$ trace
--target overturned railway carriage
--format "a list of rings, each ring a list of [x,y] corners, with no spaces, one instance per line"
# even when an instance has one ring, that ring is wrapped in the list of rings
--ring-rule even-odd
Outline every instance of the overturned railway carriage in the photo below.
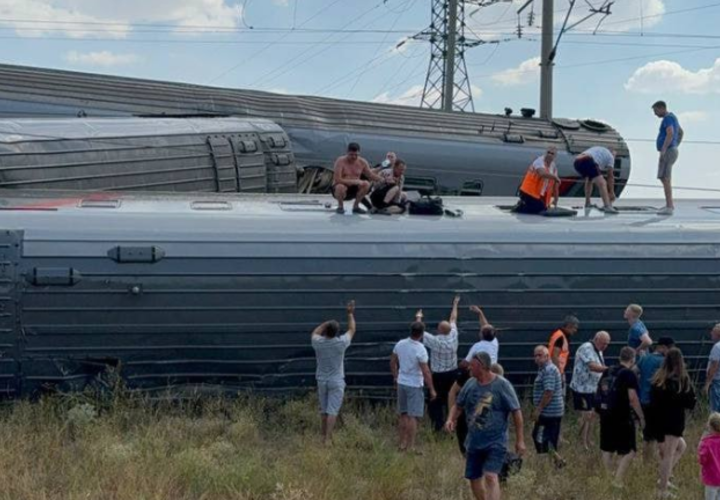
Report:
[[[293,193],[297,191],[297,172],[288,136],[278,125],[267,120],[230,118],[208,119],[145,119],[135,118],[113,119],[60,119],[28,119],[0,120],[0,187],[22,189],[127,190],[213,192]]]
[[[706,332],[720,316],[720,206],[715,202],[682,202],[674,218],[661,218],[646,207],[620,203],[621,214],[610,218],[596,211],[561,219],[511,214],[503,208],[508,199],[451,199],[450,203],[463,211],[462,217],[382,216],[341,216],[326,207],[326,198],[287,196],[228,196],[117,194],[36,196],[15,191],[0,197],[0,325],[2,391],[10,395],[31,395],[50,389],[77,389],[92,381],[104,366],[117,366],[130,388],[145,390],[209,387],[225,390],[289,391],[313,386],[315,362],[309,339],[312,328],[329,317],[344,321],[344,303],[357,300],[358,335],[347,355],[346,370],[349,387],[370,397],[388,395],[392,384],[387,361],[394,342],[405,336],[416,309],[423,308],[430,327],[447,316],[454,293],[462,293],[460,355],[464,355],[477,336],[477,318],[466,309],[471,304],[482,304],[490,320],[500,329],[500,359],[512,381],[524,387],[536,373],[531,356],[533,345],[544,342],[566,314],[576,313],[583,323],[572,350],[600,328],[612,332],[611,360],[626,341],[628,325],[621,316],[628,302],[642,303],[652,336],[672,335],[688,357],[692,372],[699,374],[710,346]]]
[[[396,151],[409,163],[406,189],[470,196],[514,196],[529,163],[551,145],[559,148],[558,165],[560,176],[565,178],[560,193],[567,196],[582,196],[582,187],[572,166],[572,157],[591,146],[600,145],[617,150],[615,169],[617,195],[621,193],[630,174],[630,160],[628,146],[617,131],[606,125],[590,120],[557,119],[551,122],[535,118],[475,113],[451,113],[400,106],[316,97],[286,95],[247,90],[221,88],[7,65],[0,65],[0,118],[30,118],[40,120],[48,118],[236,116],[271,120],[289,134],[297,165],[306,175],[299,185],[304,192],[329,190],[329,180],[316,172],[324,173],[350,141],[361,142],[363,155],[373,162],[379,162],[387,151]],[[175,177],[168,171],[168,183]]]

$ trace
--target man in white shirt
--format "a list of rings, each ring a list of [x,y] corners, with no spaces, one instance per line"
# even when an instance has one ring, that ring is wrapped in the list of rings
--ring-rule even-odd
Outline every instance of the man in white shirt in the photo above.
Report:
[[[341,407],[343,402],[345,385],[344,376],[344,361],[345,351],[350,345],[356,331],[356,325],[354,317],[355,301],[350,301],[347,306],[348,331],[344,334],[339,336],[340,324],[334,320],[327,321],[321,324],[313,330],[311,337],[312,346],[315,351],[317,363],[316,374],[320,404],[321,424],[323,439],[326,444],[332,439],[332,433]]]
[[[547,210],[551,204],[557,208],[561,180],[558,176],[555,160],[558,150],[554,147],[549,147],[544,154],[536,158],[528,169],[519,190],[519,201],[513,211],[520,213],[533,214],[539,214]]]
[[[459,344],[457,324],[459,296],[456,296],[453,301],[452,309],[448,321],[443,321],[438,324],[436,336],[425,331],[423,339],[424,346],[430,350],[430,366],[432,373],[433,384],[439,396],[428,405],[428,410],[435,432],[441,432],[444,428],[449,391],[457,377],[458,360],[457,353]],[[422,309],[416,315],[416,321],[422,321],[423,317]]]
[[[421,342],[425,331],[425,325],[421,322],[417,321],[411,324],[410,337],[399,341],[394,348],[391,358],[391,369],[397,390],[397,402],[399,418],[399,448],[402,452],[414,449],[417,430],[418,420],[424,416],[424,384],[428,385],[431,401],[437,397],[428,363],[428,354],[426,348]]]
[[[596,146],[588,149],[576,157],[574,164],[575,170],[584,178],[585,202],[586,207],[590,207],[593,185],[597,187],[604,204],[603,211],[609,214],[617,214],[618,212],[612,205],[614,198],[614,174],[615,152],[604,147]]]
[[[467,355],[464,362],[465,367],[467,367],[475,355],[479,352],[485,352],[489,354],[493,365],[498,363],[499,351],[499,343],[496,336],[496,330],[488,321],[480,307],[474,305],[469,308],[474,313],[478,314],[480,330],[480,336],[481,340],[473,345]]]

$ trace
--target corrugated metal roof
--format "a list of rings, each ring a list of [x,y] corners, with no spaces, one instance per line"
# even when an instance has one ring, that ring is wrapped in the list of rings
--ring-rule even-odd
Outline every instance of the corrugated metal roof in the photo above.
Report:
[[[284,127],[301,126],[316,128],[364,130],[376,132],[441,136],[496,142],[504,140],[505,134],[521,134],[529,146],[542,147],[550,142],[575,154],[595,144],[617,149],[620,156],[628,156],[629,150],[620,136],[613,129],[600,133],[581,126],[575,130],[558,128],[545,120],[477,113],[451,113],[435,110],[424,110],[402,106],[307,96],[296,96],[249,90],[227,89],[194,85],[8,65],[0,65],[0,100],[45,104],[66,107],[93,115],[112,114],[168,114],[217,113],[270,119]]]
[[[511,380],[522,387],[535,375],[532,346],[544,342],[567,313],[581,318],[581,334],[572,339],[573,349],[599,329],[608,329],[614,338],[607,358],[612,360],[626,339],[628,326],[621,314],[631,301],[645,306],[645,321],[654,337],[672,335],[686,354],[693,373],[702,373],[709,347],[706,330],[720,317],[720,204],[713,200],[681,200],[674,217],[658,217],[645,201],[622,201],[622,214],[608,217],[595,210],[562,219],[510,214],[501,208],[514,200],[446,198],[446,205],[463,211],[463,217],[336,215],[326,205],[330,198],[312,196],[43,193],[0,192],[0,245],[8,265],[0,266],[0,299],[10,306],[0,318],[0,342],[10,357],[0,368],[0,391],[33,393],[45,387],[76,388],[92,380],[103,363],[119,363],[128,387],[142,390],[200,383],[226,389],[290,390],[313,386],[315,361],[308,333],[323,320],[344,317],[344,302],[357,300],[358,334],[347,354],[346,371],[349,389],[373,396],[387,394],[392,384],[387,362],[393,343],[406,335],[415,311],[421,307],[432,324],[447,317],[454,294],[461,293],[461,357],[476,339],[477,319],[466,309],[471,303],[483,306],[490,321],[500,328],[500,360]]]

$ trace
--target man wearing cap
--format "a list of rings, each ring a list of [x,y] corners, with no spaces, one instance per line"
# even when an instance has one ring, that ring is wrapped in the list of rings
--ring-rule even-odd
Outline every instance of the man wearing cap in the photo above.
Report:
[[[479,352],[473,357],[470,366],[473,377],[465,384],[452,408],[445,428],[451,433],[455,431],[458,418],[464,413],[469,431],[466,441],[466,467],[465,476],[470,482],[472,492],[476,500],[501,500],[499,479],[499,475],[502,470],[507,450],[508,430],[508,417],[512,415],[516,436],[516,453],[522,457],[526,451],[523,428],[523,418],[519,401],[513,387],[508,380],[495,374],[491,370],[492,363],[488,352]]]
[[[672,176],[672,169],[678,158],[679,154],[678,148],[684,136],[684,131],[680,125],[676,116],[667,110],[667,104],[662,100],[654,103],[652,107],[653,112],[657,117],[662,119],[656,143],[656,148],[659,153],[658,172],[657,176],[663,185],[666,202],[666,206],[662,209],[658,211],[658,215],[672,215],[674,211],[674,205],[671,180]]]
[[[674,340],[670,337],[661,337],[657,342],[654,350],[651,354],[641,355],[636,364],[636,368],[639,374],[639,398],[645,419],[646,424],[643,430],[643,438],[644,444],[643,455],[645,460],[649,460],[655,457],[657,453],[657,442],[664,437],[659,435],[655,427],[658,416],[651,411],[650,400],[650,395],[653,377],[661,366],[667,353],[674,345]]]

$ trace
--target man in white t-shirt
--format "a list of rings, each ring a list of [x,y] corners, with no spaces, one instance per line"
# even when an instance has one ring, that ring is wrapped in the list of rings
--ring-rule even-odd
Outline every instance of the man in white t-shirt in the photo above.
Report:
[[[410,337],[399,341],[394,348],[391,357],[391,369],[397,390],[397,403],[399,418],[399,449],[403,451],[412,450],[415,445],[418,421],[424,414],[424,384],[428,385],[431,401],[437,397],[428,363],[429,358],[428,353],[422,341],[426,326],[421,322],[417,321],[412,323]]]
[[[514,210],[519,213],[538,214],[548,209],[551,204],[557,207],[561,180],[558,176],[556,163],[557,149],[550,146],[544,154],[535,159],[528,169],[519,190],[519,201]]]
[[[325,443],[329,442],[332,438],[332,433],[341,407],[343,402],[345,385],[344,374],[344,361],[345,351],[350,345],[356,331],[356,325],[354,317],[355,301],[350,301],[347,306],[348,331],[344,334],[339,336],[340,326],[336,320],[326,321],[314,329],[311,336],[311,343],[316,355],[316,376],[320,406],[322,435]]]
[[[475,355],[479,352],[486,352],[490,357],[493,365],[498,363],[499,351],[499,343],[496,336],[496,329],[487,320],[481,308],[477,306],[471,306],[470,310],[478,315],[479,319],[480,333],[480,341],[474,344],[469,351],[465,359],[463,368],[467,368]]]
[[[576,157],[574,164],[574,169],[584,178],[585,206],[589,207],[591,203],[591,197],[593,186],[597,187],[604,204],[603,211],[609,214],[616,214],[619,212],[612,205],[615,198],[614,191],[614,174],[615,152],[604,147],[596,146],[588,149]]]

